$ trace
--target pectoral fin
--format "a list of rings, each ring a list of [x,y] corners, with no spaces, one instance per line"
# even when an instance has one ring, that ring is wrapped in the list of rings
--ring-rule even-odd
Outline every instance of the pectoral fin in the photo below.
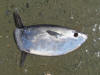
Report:
[[[47,32],[49,35],[57,37],[57,36],[61,36],[62,34],[59,33],[54,31],[48,30],[47,31]]]

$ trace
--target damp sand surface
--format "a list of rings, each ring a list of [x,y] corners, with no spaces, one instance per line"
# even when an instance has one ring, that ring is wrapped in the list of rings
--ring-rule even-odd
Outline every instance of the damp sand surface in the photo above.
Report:
[[[17,1],[19,0],[1,0],[0,3],[0,75],[100,75],[100,30],[100,1],[98,0],[26,0],[28,1],[23,0]],[[21,54],[17,47],[13,38],[13,32],[15,28],[15,27],[12,14],[15,8],[17,8],[18,9],[23,21],[25,25],[45,24],[52,24],[61,25],[65,25],[66,27],[74,29],[84,33],[88,35],[88,40],[78,49],[77,50],[65,55],[54,57],[45,57],[34,55],[28,55],[27,59],[26,59],[24,67],[19,67],[20,55]]]

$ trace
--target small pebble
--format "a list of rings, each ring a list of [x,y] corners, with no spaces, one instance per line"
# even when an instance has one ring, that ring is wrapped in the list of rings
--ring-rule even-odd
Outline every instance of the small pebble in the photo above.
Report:
[[[0,34],[0,39],[3,38],[2,34],[1,36]]]
[[[74,19],[73,15],[72,17],[71,15],[70,19]]]
[[[85,52],[87,53],[88,51],[86,48]]]
[[[51,75],[53,74],[47,73],[43,74],[46,75]]]
[[[98,28],[100,31],[100,24]]]
[[[96,28],[98,24],[94,24],[95,29]]]
[[[91,30],[95,32],[97,30],[94,28]]]
[[[97,39],[100,40],[100,38]]]
[[[93,39],[94,42],[96,42],[96,39]]]
[[[99,51],[95,53],[97,57],[100,57],[100,51]]]
[[[24,68],[24,72],[27,72],[29,70],[25,69]]]
[[[93,31],[95,32],[96,30],[96,28],[98,24],[94,24],[94,26],[92,30]]]
[[[6,37],[7,38],[9,38],[8,34]]]

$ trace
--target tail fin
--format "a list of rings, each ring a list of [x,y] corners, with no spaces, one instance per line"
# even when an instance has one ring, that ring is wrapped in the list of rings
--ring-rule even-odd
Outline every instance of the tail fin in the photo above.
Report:
[[[15,21],[15,26],[18,28],[23,28],[24,26],[22,22],[21,18],[18,13],[17,8],[13,13],[14,23]]]

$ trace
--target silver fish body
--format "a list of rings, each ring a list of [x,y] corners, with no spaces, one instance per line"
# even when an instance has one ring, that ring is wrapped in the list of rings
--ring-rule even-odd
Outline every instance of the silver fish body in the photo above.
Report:
[[[50,25],[34,25],[36,26],[32,25],[34,26],[26,26],[23,28],[16,28],[14,34],[15,32],[15,38],[18,46],[21,51],[24,51],[28,53],[33,54],[45,56],[56,56],[66,54],[75,50],[79,47],[86,41],[87,37],[88,36],[84,34],[71,29],[68,29],[65,27]]]

